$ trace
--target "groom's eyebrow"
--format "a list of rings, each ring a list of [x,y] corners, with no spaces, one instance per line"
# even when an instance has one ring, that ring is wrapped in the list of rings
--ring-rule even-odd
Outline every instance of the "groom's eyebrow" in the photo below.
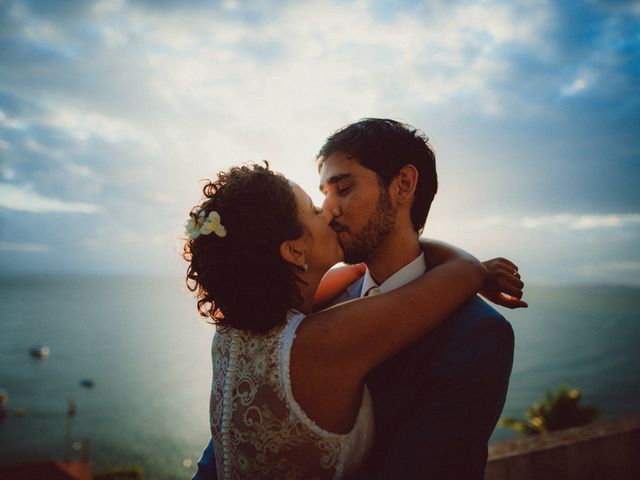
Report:
[[[331,177],[324,183],[322,183],[319,187],[320,191],[323,192],[324,190],[325,185],[332,185],[352,176],[352,174],[350,173],[346,173],[342,174],[338,174]]]

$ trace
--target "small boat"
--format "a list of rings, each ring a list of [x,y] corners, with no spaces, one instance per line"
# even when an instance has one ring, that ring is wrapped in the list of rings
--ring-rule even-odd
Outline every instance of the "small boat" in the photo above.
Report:
[[[86,388],[92,388],[95,386],[95,382],[93,380],[89,379],[81,379],[79,383],[80,383],[80,385]]]
[[[31,355],[32,356],[36,358],[45,358],[49,356],[50,350],[48,346],[39,344],[35,344],[30,347],[29,351]]]

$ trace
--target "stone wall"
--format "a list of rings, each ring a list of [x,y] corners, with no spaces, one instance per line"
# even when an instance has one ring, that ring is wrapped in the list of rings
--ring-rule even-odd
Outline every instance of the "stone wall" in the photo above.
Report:
[[[545,434],[538,436],[500,442],[489,446],[489,459],[484,480],[636,480],[640,479],[640,416],[633,416]]]

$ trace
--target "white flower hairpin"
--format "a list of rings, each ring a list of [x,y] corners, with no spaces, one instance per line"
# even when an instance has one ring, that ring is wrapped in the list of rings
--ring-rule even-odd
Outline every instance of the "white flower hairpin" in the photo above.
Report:
[[[220,215],[215,211],[211,211],[208,216],[205,217],[205,210],[200,210],[196,217],[190,217],[190,218],[185,225],[185,234],[193,241],[201,235],[208,235],[213,232],[220,238],[224,238],[227,234],[225,227],[221,223]]]

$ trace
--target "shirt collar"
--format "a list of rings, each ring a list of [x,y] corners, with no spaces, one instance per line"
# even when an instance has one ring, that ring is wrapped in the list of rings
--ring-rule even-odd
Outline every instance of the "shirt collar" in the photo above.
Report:
[[[402,286],[416,279],[421,275],[426,272],[426,267],[423,252],[418,257],[396,272],[380,285],[379,286],[381,292],[386,293]],[[378,285],[373,279],[368,268],[367,269],[364,276],[361,293],[362,297],[371,288]]]

